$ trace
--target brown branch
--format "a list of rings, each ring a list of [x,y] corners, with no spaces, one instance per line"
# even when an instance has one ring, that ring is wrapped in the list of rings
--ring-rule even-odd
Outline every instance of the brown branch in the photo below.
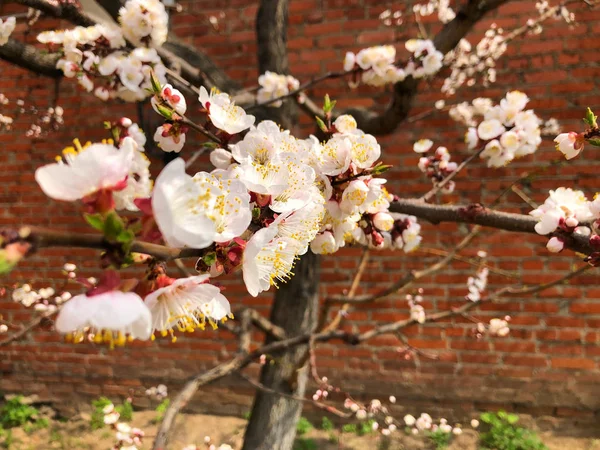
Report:
[[[158,430],[153,446],[153,450],[166,450],[170,430],[174,423],[176,417],[180,410],[191,400],[193,396],[200,387],[215,381],[234,372],[249,364],[248,356],[241,354],[230,361],[219,365],[208,371],[200,374],[190,379],[169,405],[164,417]]]
[[[20,5],[36,9],[49,16],[57,18],[62,18],[76,25],[87,27],[97,24],[94,20],[82,11],[79,2],[59,1],[37,0],[9,0],[8,3],[12,2]]]
[[[186,117],[182,117],[181,122],[182,123],[191,128],[206,136],[212,141],[220,145],[222,145],[221,139],[201,125],[194,122]]]
[[[506,287],[499,290],[487,298],[488,301],[495,301],[507,295],[528,294],[536,293],[563,283],[579,275],[593,267],[586,265],[562,277],[548,283],[527,287],[516,288],[514,287]],[[395,333],[399,330],[418,323],[418,322],[412,319],[407,319],[378,327],[361,334],[356,337],[357,344],[363,342],[383,334]],[[454,309],[427,316],[426,323],[439,321],[454,316],[463,314],[482,303],[481,301],[475,302],[470,301],[462,306]]]
[[[538,220],[528,215],[497,211],[486,208],[480,204],[460,205],[433,205],[412,199],[399,199],[391,203],[390,211],[416,216],[435,224],[443,222],[469,223],[508,231],[535,234],[535,226]],[[555,232],[547,237],[557,236],[564,240],[566,248],[588,255],[594,252],[589,243],[589,238],[579,235],[571,235],[560,232]]]
[[[392,100],[384,112],[380,114],[361,108],[349,109],[346,113],[353,115],[356,120],[360,129],[367,133],[378,135],[392,133],[398,125],[406,119],[418,92],[419,81],[411,77],[407,77],[404,81],[395,84]],[[470,0],[458,11],[455,18],[443,27],[433,40],[436,49],[445,54],[454,48],[458,43],[484,15],[511,0]]]
[[[19,231],[19,235],[25,237],[25,239],[32,243],[35,249],[51,247],[69,247],[99,249],[101,250],[109,248],[112,244],[101,235],[82,234],[56,230],[33,226],[22,226]],[[161,245],[140,241],[133,241],[131,248],[132,252],[147,254],[161,260],[170,260],[179,258],[194,257],[199,257],[206,251],[203,249],[194,249],[188,248],[180,249],[172,248]]]
[[[55,78],[62,77],[62,71],[56,68],[56,64],[60,56],[55,54],[45,54],[41,52],[35,47],[10,38],[5,45],[0,46],[0,58],[21,67],[39,74]]]
[[[519,278],[519,275],[515,272],[499,269],[489,264],[482,263],[481,261],[473,258],[462,257],[458,255],[454,255],[452,259],[457,261],[464,262],[472,266],[488,268],[489,272],[498,274],[508,278]],[[414,251],[441,256],[446,256],[450,253],[444,250],[433,248],[419,247]]]
[[[360,284],[360,281],[368,263],[370,255],[368,248],[363,253],[356,273],[351,285],[351,287],[346,297],[349,300],[354,299],[357,290]],[[338,328],[344,315],[350,309],[350,303],[346,302],[342,306],[335,318],[330,324],[323,328],[323,331],[330,331]],[[320,322],[322,325],[326,321],[330,310],[330,302],[326,301],[323,310]]]

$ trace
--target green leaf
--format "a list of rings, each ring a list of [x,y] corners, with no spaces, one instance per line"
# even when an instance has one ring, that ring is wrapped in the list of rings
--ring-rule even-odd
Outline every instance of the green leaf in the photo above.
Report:
[[[159,94],[162,92],[162,87],[154,72],[155,71],[151,71],[151,74],[150,74],[152,89],[154,93]]]
[[[488,412],[484,412],[486,413],[482,413],[480,417],[481,419],[484,423],[490,423],[492,420],[492,414]]]
[[[120,129],[115,127],[115,128],[112,129],[112,135],[113,139],[115,142],[119,142],[120,140]]]
[[[586,123],[591,127],[593,128],[597,128],[598,127],[597,122],[597,117],[589,107],[588,107],[586,111],[586,114],[583,120]]]
[[[127,244],[132,242],[134,240],[135,236],[133,231],[129,230],[124,230],[119,233],[119,234],[116,239],[117,241],[118,242]]]
[[[211,252],[202,257],[202,261],[208,266],[212,266],[216,261],[217,260],[217,256],[215,252]]]
[[[90,225],[95,229],[104,232],[104,219],[101,214],[84,214],[84,218],[89,225]]]
[[[328,128],[321,118],[317,116],[315,116],[317,123],[319,127],[322,131],[326,133],[329,131]]]
[[[511,424],[513,424],[517,423],[519,419],[518,415],[514,414],[508,414],[506,418],[507,422]]]
[[[124,229],[124,225],[121,218],[115,213],[113,212],[108,214],[105,220],[104,227],[104,233],[107,239],[113,240],[118,239],[118,237]]]
[[[169,108],[164,106],[157,102],[155,106],[159,113],[165,118],[169,120],[171,120],[173,115],[173,111]]]
[[[209,141],[202,144],[203,147],[209,149],[215,149],[219,147],[220,146],[216,143],[211,141]]]
[[[371,171],[372,176],[373,175],[376,175],[381,174],[387,171],[393,167],[392,165],[386,165],[379,163],[381,164],[376,165]]]
[[[600,147],[600,138],[591,138],[586,141],[592,145]]]
[[[329,114],[334,108],[337,102],[335,100],[333,101],[332,102],[328,94],[326,94],[324,100],[323,110],[325,114]]]
[[[16,265],[16,261],[12,261],[7,258],[6,255],[6,251],[4,250],[0,250],[0,275],[4,275],[9,274]]]

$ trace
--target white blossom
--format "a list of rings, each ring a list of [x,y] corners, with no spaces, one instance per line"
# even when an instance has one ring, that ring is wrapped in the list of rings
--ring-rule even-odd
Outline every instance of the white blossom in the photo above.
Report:
[[[288,95],[289,93],[298,89],[300,84],[298,80],[289,75],[283,75],[268,71],[259,76],[258,82],[261,87],[259,89],[257,93],[257,101],[260,103],[264,103],[270,100]],[[282,99],[269,104],[273,107],[278,107],[282,105]]]
[[[185,163],[182,158],[177,158],[168,164],[157,177],[152,198],[152,207],[155,220],[167,244],[173,247],[181,247],[186,246],[194,248],[204,248],[210,245],[214,241],[216,234],[216,225],[207,215],[207,208],[214,200],[210,193],[204,192],[196,182],[190,176],[185,173]]]
[[[217,323],[231,315],[231,309],[228,301],[220,292],[219,288],[208,283],[209,275],[200,275],[175,280],[170,284],[154,291],[147,295],[144,301],[152,315],[152,328],[156,331],[165,333],[176,328],[181,331],[192,331],[198,328],[204,329],[205,322],[209,322],[215,329]]]
[[[426,153],[433,145],[433,141],[432,141],[428,139],[423,139],[416,141],[413,146],[413,150],[417,153]]]
[[[16,19],[13,15],[3,20],[0,17],[0,47],[7,43],[10,36],[14,30],[16,26]]]
[[[169,18],[164,5],[160,0],[128,0],[125,4],[119,11],[119,19],[124,35],[128,40],[137,45],[148,44],[159,47],[166,41],[168,32],[168,22]]]
[[[73,201],[81,199],[101,190],[111,190],[124,188],[124,184],[132,166],[136,143],[130,138],[125,138],[120,149],[108,144],[93,144],[78,153],[66,155],[67,163],[62,161],[44,166],[36,170],[35,177],[37,182],[46,195],[56,200]]]
[[[60,311],[55,324],[57,331],[70,335],[74,341],[82,340],[84,331],[89,330],[94,334],[91,338],[98,343],[102,342],[114,345],[124,345],[128,337],[135,339],[148,340],[151,333],[151,315],[149,310],[138,295],[130,292],[109,291],[96,295],[89,296],[85,294],[77,295],[64,305]]]
[[[246,114],[243,108],[235,105],[227,94],[220,93],[218,94],[212,91],[210,95],[203,86],[200,89],[199,100],[208,111],[210,119],[214,126],[230,134],[236,134],[249,128],[255,123],[255,116]]]
[[[565,158],[568,160],[575,158],[583,149],[584,145],[584,140],[580,138],[579,134],[572,132],[567,133],[562,133],[557,136],[554,140],[556,144],[556,149],[565,155]]]

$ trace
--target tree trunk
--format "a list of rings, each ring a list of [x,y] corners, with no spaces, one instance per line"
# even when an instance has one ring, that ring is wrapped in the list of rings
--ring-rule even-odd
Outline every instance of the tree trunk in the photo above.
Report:
[[[319,302],[318,290],[320,270],[320,258],[309,251],[298,261],[294,271],[295,276],[277,290],[271,314],[271,321],[284,329],[289,337],[311,332],[316,328]],[[302,402],[293,400],[269,393],[258,391],[255,398],[245,436],[243,450],[291,450],[296,434],[296,425],[302,410]],[[260,382],[264,385],[277,391],[298,396],[304,396],[308,375],[307,346],[299,346],[282,354],[267,355],[267,362],[261,371]],[[267,343],[273,339],[267,338]]]
[[[276,291],[271,312],[271,322],[285,330],[288,338],[313,331],[317,328],[319,302],[318,293],[320,266],[319,257],[308,251],[296,264],[293,277]],[[255,398],[245,436],[243,450],[292,450],[296,433],[296,425],[302,410],[302,403],[274,394],[258,391]],[[262,0],[257,13],[256,26],[259,73],[270,71],[282,74],[288,73],[287,37],[288,0]],[[276,391],[299,396],[304,396],[308,376],[307,369],[307,345],[277,354],[267,355],[267,362],[261,371],[260,382],[265,386]],[[275,121],[285,128],[292,129],[296,121],[296,108],[294,102],[287,99],[280,108],[265,107],[252,112],[257,116],[257,121],[269,119]],[[267,337],[266,342],[272,342],[271,338]]]

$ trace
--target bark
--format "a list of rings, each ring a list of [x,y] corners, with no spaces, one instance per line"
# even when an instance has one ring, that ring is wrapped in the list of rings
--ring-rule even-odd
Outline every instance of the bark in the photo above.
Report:
[[[309,251],[298,262],[294,270],[295,276],[287,283],[281,286],[276,293],[270,320],[274,324],[284,329],[287,336],[291,337],[313,333],[317,325],[318,289],[320,266],[318,256]],[[248,426],[246,430],[243,450],[291,450],[296,434],[296,425],[302,410],[303,402],[264,391],[258,391],[255,398]],[[308,368],[306,363],[307,345],[303,344],[284,352],[267,355],[268,362],[263,367],[260,378],[260,383],[269,389],[298,397],[304,397],[308,374]],[[265,344],[273,343],[273,338],[268,337]]]
[[[38,74],[56,78],[62,77],[62,72],[55,67],[60,55],[52,54],[45,54],[33,46],[11,39],[10,39],[5,45],[0,46],[0,58]]]

